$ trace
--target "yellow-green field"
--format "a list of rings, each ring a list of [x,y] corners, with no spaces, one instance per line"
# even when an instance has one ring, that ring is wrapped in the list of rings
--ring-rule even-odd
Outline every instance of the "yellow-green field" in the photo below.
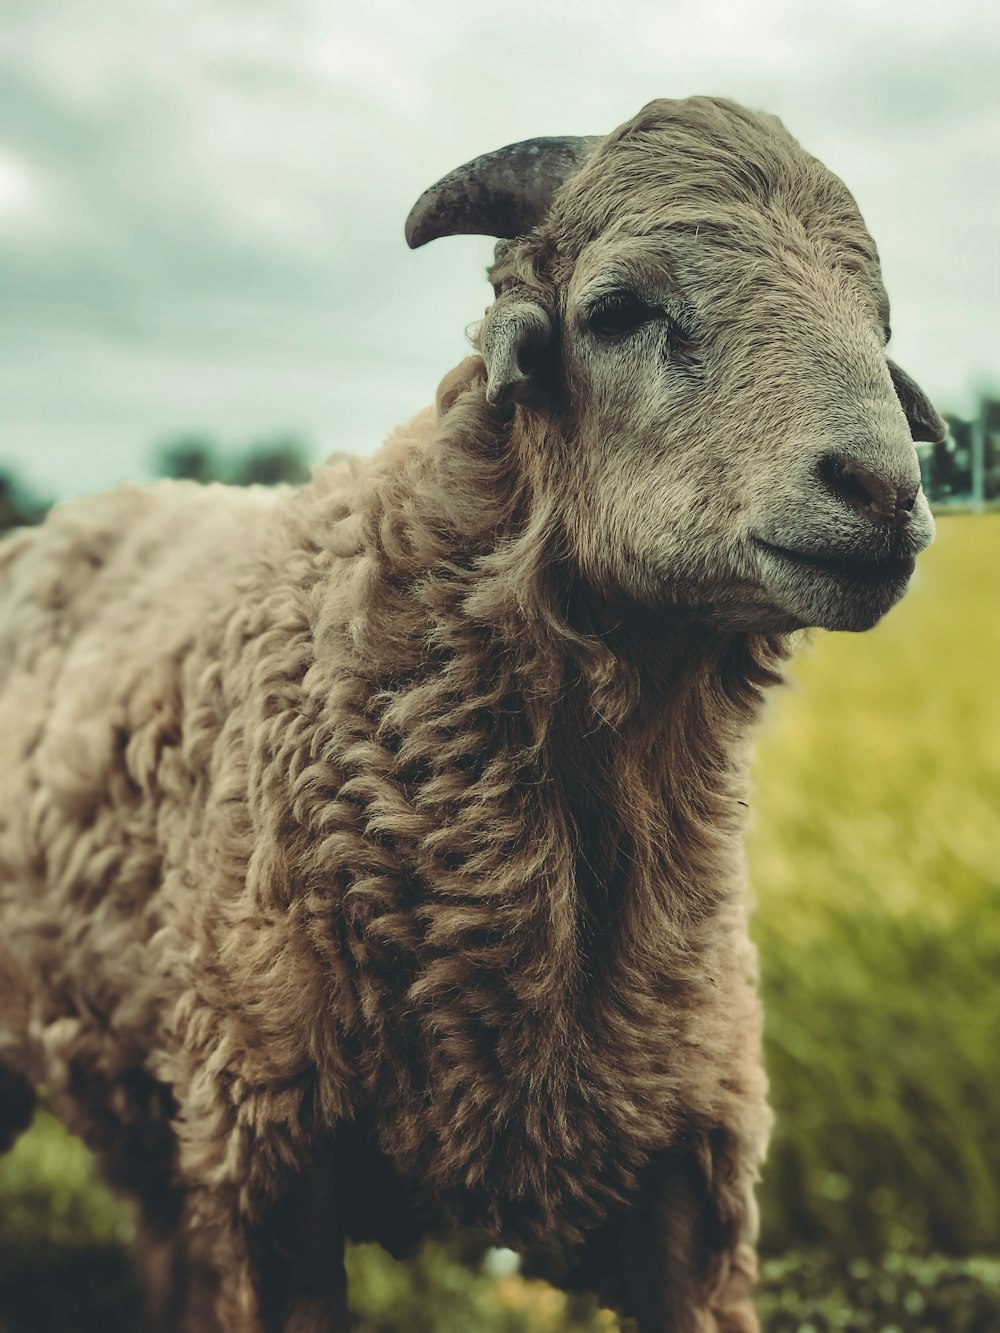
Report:
[[[1000,664],[1000,515],[940,518],[938,541],[922,559],[914,586],[901,606],[869,635],[818,635],[795,661],[789,687],[776,693],[760,735],[749,845],[768,1019],[768,1057],[778,1118],[772,1157],[763,1190],[765,1251],[775,1257],[814,1248],[839,1267],[836,1277],[816,1275],[808,1263],[775,1258],[766,1269],[764,1308],[771,1329],[1000,1329],[1000,1265],[986,1258],[965,1265],[913,1256],[1000,1254]],[[91,1287],[76,1299],[75,1316],[24,1315],[15,1277],[31,1255],[44,1254],[54,1274],[73,1247],[108,1258],[129,1229],[128,1217],[94,1187],[83,1152],[44,1119],[0,1165],[0,1333],[131,1329],[127,1285],[101,1309]],[[507,1333],[617,1328],[610,1316],[574,1306],[550,1288],[515,1277],[472,1273],[438,1247],[410,1267],[395,1266],[366,1246],[351,1257],[359,1329],[369,1333]],[[112,1262],[108,1283],[125,1281]]]
[[[995,1130],[1000,1071],[1000,515],[940,518],[937,543],[921,559],[915,585],[899,608],[866,636],[823,635],[795,661],[791,686],[777,696],[759,741],[750,849],[768,1017],[768,1056],[779,1119],[765,1195],[765,1241],[774,1250],[811,1240],[853,1252],[889,1247],[1000,1251],[1000,1151]]]
[[[790,687],[775,694],[757,742],[756,813],[749,847],[762,917],[771,921],[794,912],[800,929],[807,929],[808,913],[797,910],[819,898],[862,910],[876,902],[888,913],[929,915],[945,927],[990,884],[996,886],[1000,855],[1000,513],[976,517],[939,517],[936,543],[922,556],[911,589],[902,603],[873,630],[863,635],[817,634],[793,662]]]

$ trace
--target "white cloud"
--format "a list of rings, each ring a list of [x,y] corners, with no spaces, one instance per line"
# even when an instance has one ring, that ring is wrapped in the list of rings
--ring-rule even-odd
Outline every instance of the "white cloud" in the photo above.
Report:
[[[19,222],[31,214],[37,202],[38,192],[35,182],[30,171],[18,157],[0,145],[0,225]]]

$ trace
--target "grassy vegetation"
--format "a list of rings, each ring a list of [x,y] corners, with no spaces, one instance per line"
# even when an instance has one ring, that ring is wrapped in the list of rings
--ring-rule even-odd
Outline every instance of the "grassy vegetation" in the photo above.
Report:
[[[922,560],[915,586],[899,608],[867,636],[824,635],[794,663],[791,686],[776,699],[757,748],[755,813],[750,848],[768,1020],[768,1059],[779,1122],[764,1194],[765,1242],[773,1252],[813,1242],[851,1255],[906,1248],[963,1253],[1000,1248],[1000,1139],[996,1134],[1000,1057],[1000,515],[940,518],[938,540]]]
[[[884,1330],[995,1333],[1000,1327],[1000,1260],[949,1256],[1000,1255],[1000,1137],[997,1133],[1000,1035],[1000,514],[944,518],[905,604],[867,636],[819,635],[793,666],[791,687],[777,693],[759,738],[750,849],[768,1019],[768,1057],[778,1121],[763,1197],[765,1263],[761,1306],[769,1333]],[[0,1166],[0,1333],[136,1333],[135,1294],[120,1252],[131,1221],[93,1182],[86,1153],[43,1117]],[[470,1270],[438,1245],[405,1266],[391,1263],[370,1246],[351,1255],[352,1288],[362,1333],[593,1333],[618,1327],[612,1316],[510,1273]]]

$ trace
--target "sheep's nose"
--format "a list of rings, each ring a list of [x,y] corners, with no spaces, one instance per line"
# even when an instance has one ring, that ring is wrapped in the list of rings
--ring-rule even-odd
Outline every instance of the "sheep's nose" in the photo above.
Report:
[[[828,455],[820,460],[819,473],[821,482],[833,495],[872,521],[904,525],[908,520],[920,489],[919,480],[902,482],[879,474],[855,459],[842,456]]]

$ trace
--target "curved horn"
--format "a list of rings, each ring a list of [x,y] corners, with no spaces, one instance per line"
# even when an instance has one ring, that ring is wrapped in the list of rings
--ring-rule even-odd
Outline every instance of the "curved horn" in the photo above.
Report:
[[[559,188],[579,169],[601,141],[600,136],[534,138],[507,146],[481,156],[453,170],[420,196],[406,221],[406,238],[410,248],[416,248],[446,235],[473,234],[510,238],[526,234],[544,218]]]

